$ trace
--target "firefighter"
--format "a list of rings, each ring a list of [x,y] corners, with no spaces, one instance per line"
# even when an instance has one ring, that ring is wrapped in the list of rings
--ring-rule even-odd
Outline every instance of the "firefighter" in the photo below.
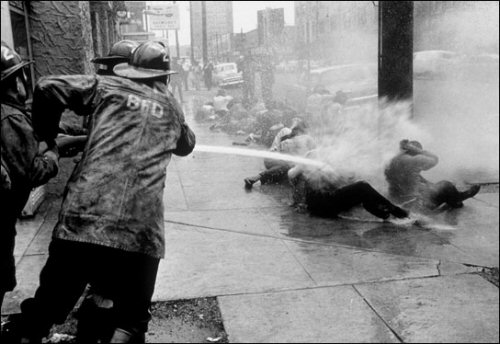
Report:
[[[107,56],[99,57],[94,58],[91,62],[100,66],[95,74],[101,75],[116,76],[112,69],[118,64],[123,63],[128,61],[132,53],[137,47],[139,45],[137,42],[129,40],[121,40],[113,45],[110,50],[109,54]]]
[[[66,107],[78,114],[92,116],[89,138],[83,153],[82,159],[69,180],[49,251],[49,258],[41,273],[39,286],[34,297],[26,300],[21,304],[20,334],[24,342],[38,342],[46,335],[53,324],[64,322],[88,283],[102,291],[112,300],[114,330],[108,342],[144,342],[150,316],[149,309],[154,288],[159,261],[164,256],[165,246],[163,214],[163,193],[167,166],[173,154],[185,156],[191,153],[195,144],[195,135],[186,123],[180,106],[170,93],[166,91],[170,72],[168,49],[156,42],[145,42],[134,50],[129,62],[116,65],[113,70],[118,77],[80,75],[72,76],[54,76],[43,78],[35,89],[33,105],[33,119],[36,132],[45,140],[52,140],[56,135],[60,115]],[[43,111],[49,106],[54,110],[48,119]]]
[[[45,183],[57,174],[59,155],[55,140],[51,140],[45,152],[39,154],[39,143],[35,137],[32,126],[30,116],[25,105],[30,90],[24,68],[32,62],[23,61],[17,53],[2,41],[1,46],[1,160],[2,182],[2,199],[9,202],[2,202],[2,229],[0,233],[1,256],[0,261],[0,291],[1,303],[6,292],[13,290],[16,285],[14,253],[14,247],[16,231],[15,227],[17,219],[20,215],[32,189]]]

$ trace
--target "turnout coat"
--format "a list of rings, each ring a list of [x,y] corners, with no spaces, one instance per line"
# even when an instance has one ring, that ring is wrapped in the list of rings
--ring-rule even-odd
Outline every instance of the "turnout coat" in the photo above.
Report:
[[[143,254],[156,258],[163,258],[165,249],[163,208],[163,196],[167,167],[172,153],[183,156],[190,154],[195,144],[195,136],[186,123],[181,109],[173,97],[166,89],[162,92],[124,78],[105,76],[76,75],[72,76],[54,76],[41,79],[34,92],[33,109],[33,121],[36,132],[45,140],[55,137],[61,114],[66,107],[79,114],[90,116],[88,140],[82,156],[67,184],[58,222],[52,235],[59,239],[95,244]]]

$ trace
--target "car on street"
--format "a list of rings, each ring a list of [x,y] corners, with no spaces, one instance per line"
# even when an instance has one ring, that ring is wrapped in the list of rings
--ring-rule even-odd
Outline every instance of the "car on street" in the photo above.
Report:
[[[442,50],[429,50],[425,51],[421,51],[413,53],[413,70],[415,78],[432,78],[455,77],[460,76],[460,70],[461,56],[457,52]]]
[[[288,103],[300,110],[304,109],[307,102],[307,98],[316,86],[320,85],[327,89],[331,94],[341,91],[345,93],[350,103],[366,100],[376,99],[377,93],[377,63],[356,63],[339,65],[315,69],[311,69],[309,77],[305,71],[298,82],[284,84],[280,86],[283,90],[282,95]]]
[[[234,85],[239,85],[243,83],[242,72],[238,72],[237,65],[238,64],[232,62],[224,63],[218,64],[214,67],[214,71],[213,78],[215,84],[219,87],[224,87]]]

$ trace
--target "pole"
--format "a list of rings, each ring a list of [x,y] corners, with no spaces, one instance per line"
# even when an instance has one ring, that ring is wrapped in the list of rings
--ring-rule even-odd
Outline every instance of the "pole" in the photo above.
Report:
[[[413,1],[379,1],[379,67],[378,86],[379,98],[386,98],[389,100],[411,100],[413,95]]]
[[[191,49],[190,53],[191,63],[194,67],[194,59],[195,61],[194,54],[194,41],[193,36],[194,38],[193,27],[193,5],[191,0],[190,3],[190,43]]]
[[[216,46],[217,56],[217,60],[219,60],[219,46],[218,33],[216,33]]]
[[[176,28],[175,32],[176,46],[177,59],[178,58],[180,58],[180,51],[178,35],[178,31]],[[173,1],[173,4],[176,4],[176,1]]]
[[[207,40],[207,30],[206,9],[206,1],[201,1],[202,9],[202,48],[203,60],[205,64],[208,62]]]

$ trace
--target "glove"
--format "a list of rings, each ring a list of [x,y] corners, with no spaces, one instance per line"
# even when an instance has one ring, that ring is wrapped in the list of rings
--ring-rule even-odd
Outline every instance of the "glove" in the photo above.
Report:
[[[11,182],[10,177],[8,173],[6,167],[5,169],[3,165],[1,165],[1,187],[2,191],[7,191],[11,189]]]
[[[56,143],[59,153],[61,157],[72,157],[76,156],[79,152],[83,151],[88,138],[86,135],[72,136],[64,135],[60,135],[55,139]]]

